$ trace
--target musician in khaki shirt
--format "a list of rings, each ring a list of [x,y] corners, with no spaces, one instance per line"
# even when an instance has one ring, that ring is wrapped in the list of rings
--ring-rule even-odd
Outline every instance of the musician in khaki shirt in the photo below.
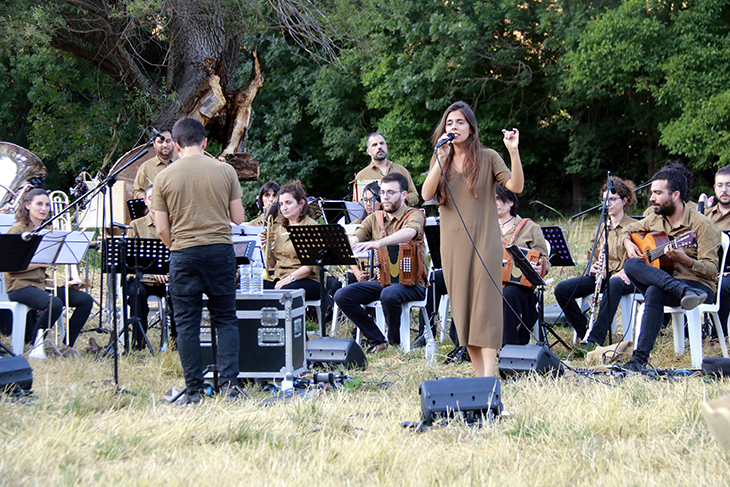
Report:
[[[388,327],[388,342],[393,343],[400,343],[400,322],[401,304],[410,301],[423,300],[425,296],[425,282],[412,286],[395,284],[385,287],[376,281],[364,281],[345,286],[336,292],[335,300],[339,307],[360,330],[370,343],[369,352],[381,351],[387,347],[386,339],[373,320],[361,305],[380,300]],[[355,253],[401,243],[422,238],[425,224],[425,216],[422,211],[407,207],[405,201],[408,194],[408,181],[402,174],[390,173],[381,182],[380,196],[384,214],[384,232],[380,227],[376,213],[369,216],[349,239]],[[422,245],[422,259],[425,251]],[[405,341],[411,337],[403,337]]]
[[[156,152],[156,156],[144,162],[138,169],[133,185],[133,191],[132,193],[135,198],[143,198],[147,187],[154,184],[154,181],[157,175],[175,160],[175,155],[174,146],[170,129],[166,127],[160,127],[160,134],[154,139],[153,144]]]
[[[645,309],[637,345],[632,357],[623,367],[629,371],[640,372],[645,368],[662,324],[664,306],[681,306],[685,309],[692,309],[705,302],[714,302],[718,269],[718,260],[717,250],[721,243],[720,232],[706,217],[686,207],[684,201],[688,187],[686,177],[676,169],[666,168],[661,170],[652,178],[651,197],[655,214],[627,227],[622,234],[622,240],[629,256],[624,268],[630,280],[645,297]],[[693,230],[698,247],[668,248],[664,254],[674,261],[674,270],[672,275],[663,270],[651,266],[645,262],[639,249],[631,240],[631,234],[637,232],[652,232],[663,231],[671,237],[677,237]]]
[[[384,138],[380,133],[373,133],[368,136],[366,144],[367,145],[366,152],[371,158],[371,163],[356,174],[355,180],[380,180],[385,176],[392,173],[398,173],[404,176],[408,182],[408,195],[405,202],[410,206],[415,206],[419,200],[419,196],[409,172],[404,166],[387,160],[388,148]],[[355,199],[357,202],[357,194],[355,194]]]
[[[705,215],[717,226],[720,231],[726,232],[730,231],[730,166],[721,167],[716,173],[714,187],[717,204],[713,207],[706,210]],[[721,289],[719,293],[720,297],[720,306],[718,314],[726,337],[728,333],[727,320],[730,313],[730,273],[728,273],[726,267]],[[717,338],[717,331],[715,327],[712,327],[711,338]]]

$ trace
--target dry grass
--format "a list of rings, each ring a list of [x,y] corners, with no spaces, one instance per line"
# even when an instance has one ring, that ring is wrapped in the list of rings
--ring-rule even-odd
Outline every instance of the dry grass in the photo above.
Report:
[[[480,429],[457,422],[419,434],[400,425],[420,418],[419,384],[425,379],[472,376],[470,364],[426,366],[420,350],[407,356],[393,349],[372,358],[368,370],[351,373],[363,379],[361,387],[323,392],[314,397],[266,406],[261,402],[272,395],[253,386],[246,387],[251,399],[233,405],[211,399],[196,407],[171,407],[160,398],[167,389],[184,384],[177,353],[151,355],[138,351],[120,360],[120,386],[137,395],[114,393],[110,359],[99,361],[83,351],[79,360],[50,359],[30,362],[34,369],[34,399],[24,403],[0,399],[3,453],[0,457],[0,486],[49,485],[368,485],[586,485],[709,486],[730,485],[730,457],[712,438],[698,411],[701,402],[727,394],[730,383],[696,377],[658,381],[637,377],[596,381],[579,377],[502,382],[502,402],[512,417]],[[690,355],[674,358],[671,334],[661,337],[651,361],[658,367],[688,367]],[[719,346],[706,343],[706,355],[719,355]],[[444,343],[438,351],[442,359],[450,348]],[[78,340],[85,345],[87,334]]]

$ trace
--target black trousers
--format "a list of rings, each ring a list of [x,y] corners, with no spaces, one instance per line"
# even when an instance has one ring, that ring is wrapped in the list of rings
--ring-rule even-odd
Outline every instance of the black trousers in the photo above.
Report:
[[[538,319],[537,304],[537,297],[533,289],[515,284],[506,284],[503,289],[503,345],[525,345],[529,342],[532,328]]]
[[[134,321],[138,319],[142,329],[146,334],[148,327],[148,317],[149,311],[148,296],[166,297],[166,289],[165,285],[151,285],[145,284],[130,277],[127,282],[127,289],[128,303],[130,307],[130,319]],[[170,316],[170,328],[171,336],[176,337],[176,328],[174,322],[174,313],[171,298],[167,303],[169,318]],[[142,338],[139,328],[136,323],[132,325],[132,335],[134,340],[138,340]]]

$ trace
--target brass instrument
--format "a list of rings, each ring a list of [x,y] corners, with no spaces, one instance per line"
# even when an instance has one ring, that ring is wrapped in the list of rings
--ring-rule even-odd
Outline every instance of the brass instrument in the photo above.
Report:
[[[44,179],[47,173],[46,168],[40,159],[29,151],[17,145],[7,142],[0,142],[0,212],[7,213],[13,213],[17,212],[18,207],[23,198],[24,193],[38,184]]]
[[[264,252],[264,261],[265,267],[263,270],[263,280],[271,280],[271,277],[268,271],[268,262],[271,250],[271,243],[274,220],[274,215],[269,215],[267,219],[266,228],[266,242]]]

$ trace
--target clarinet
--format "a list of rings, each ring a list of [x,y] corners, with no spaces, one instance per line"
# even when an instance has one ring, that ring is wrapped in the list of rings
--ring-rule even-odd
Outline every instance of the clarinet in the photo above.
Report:
[[[597,315],[599,310],[599,296],[605,274],[606,262],[606,249],[607,245],[601,245],[601,250],[597,260],[599,271],[596,275],[595,280],[595,285],[591,307],[591,315],[586,333],[582,340],[587,339],[591,332]],[[608,230],[610,231],[611,222],[610,219],[607,223]]]

